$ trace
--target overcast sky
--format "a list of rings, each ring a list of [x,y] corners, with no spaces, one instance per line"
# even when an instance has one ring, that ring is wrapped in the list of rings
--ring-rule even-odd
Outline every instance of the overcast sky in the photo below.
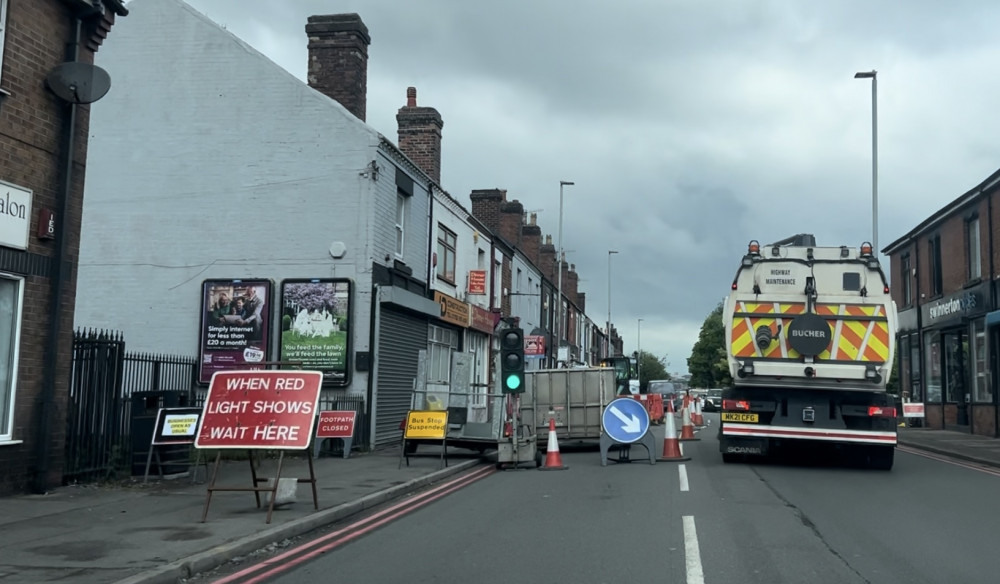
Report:
[[[641,340],[642,349],[666,358],[671,372],[683,373],[704,317],[723,299],[749,239],[769,242],[800,232],[814,233],[820,245],[858,245],[872,236],[872,88],[870,80],[853,79],[855,72],[878,70],[879,248],[887,245],[1000,167],[996,65],[1000,60],[1000,3],[925,0],[806,2],[799,1],[543,0],[474,1],[470,0],[188,0],[196,8],[304,81],[307,63],[305,24],[309,15],[357,12],[370,31],[367,123],[395,142],[397,138],[396,114],[410,85],[418,88],[418,105],[435,107],[444,118],[441,185],[468,208],[471,189],[502,187],[538,216],[543,232],[557,239],[560,179],[577,183],[565,190],[563,247],[579,272],[590,318],[603,324],[608,312],[608,249],[620,251],[612,258],[611,313],[630,353]]]

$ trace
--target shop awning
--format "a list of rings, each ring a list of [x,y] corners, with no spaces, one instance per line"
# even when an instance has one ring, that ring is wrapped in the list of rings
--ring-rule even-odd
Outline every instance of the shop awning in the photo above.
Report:
[[[1000,310],[996,310],[986,314],[985,319],[987,327],[994,326],[1000,324]]]

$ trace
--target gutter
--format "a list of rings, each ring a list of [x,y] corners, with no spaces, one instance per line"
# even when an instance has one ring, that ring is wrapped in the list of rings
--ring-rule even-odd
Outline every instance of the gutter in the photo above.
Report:
[[[64,314],[62,302],[68,270],[65,261],[67,246],[68,202],[72,194],[73,171],[78,104],[68,102],[63,129],[63,169],[61,187],[58,193],[57,247],[55,255],[52,259],[53,267],[50,295],[49,328],[44,359],[43,387],[39,402],[39,419],[35,438],[36,468],[32,482],[32,490],[36,493],[45,493],[50,486],[47,477],[50,470],[50,448],[52,420],[56,410],[55,403],[57,372],[69,366],[58,369],[58,351],[62,332],[61,323]],[[73,17],[72,36],[66,47],[66,61],[76,63],[79,59],[79,49],[81,38],[82,23],[79,17]]]

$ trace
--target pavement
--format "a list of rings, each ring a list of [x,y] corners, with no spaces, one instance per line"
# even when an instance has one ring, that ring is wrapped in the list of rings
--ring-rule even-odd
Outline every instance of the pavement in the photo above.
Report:
[[[0,583],[72,582],[76,584],[173,584],[237,558],[412,493],[478,465],[491,464],[496,459],[450,448],[448,465],[443,467],[437,457],[415,457],[401,467],[398,447],[370,453],[354,453],[348,458],[324,456],[314,460],[319,508],[314,510],[310,485],[299,484],[295,502],[276,507],[270,524],[266,524],[267,505],[257,508],[252,492],[214,492],[204,524],[201,520],[207,496],[204,465],[199,467],[194,480],[186,474],[167,480],[154,476],[144,483],[142,477],[119,483],[60,487],[45,495],[19,495],[0,499]],[[898,444],[1000,469],[1000,440],[950,431],[899,427]],[[245,460],[222,463],[216,487],[246,487],[251,482],[249,462]],[[281,477],[309,477],[306,458],[285,458]],[[277,460],[262,460],[258,476],[273,476]]]

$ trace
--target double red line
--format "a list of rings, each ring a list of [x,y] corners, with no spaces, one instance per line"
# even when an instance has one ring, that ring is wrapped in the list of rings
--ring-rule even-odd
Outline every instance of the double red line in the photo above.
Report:
[[[363,535],[471,484],[495,472],[492,465],[469,472],[429,490],[346,526],[302,545],[293,548],[263,562],[254,565],[215,581],[215,584],[227,584],[235,582],[246,584],[255,584],[289,570],[319,555],[330,551]]]

